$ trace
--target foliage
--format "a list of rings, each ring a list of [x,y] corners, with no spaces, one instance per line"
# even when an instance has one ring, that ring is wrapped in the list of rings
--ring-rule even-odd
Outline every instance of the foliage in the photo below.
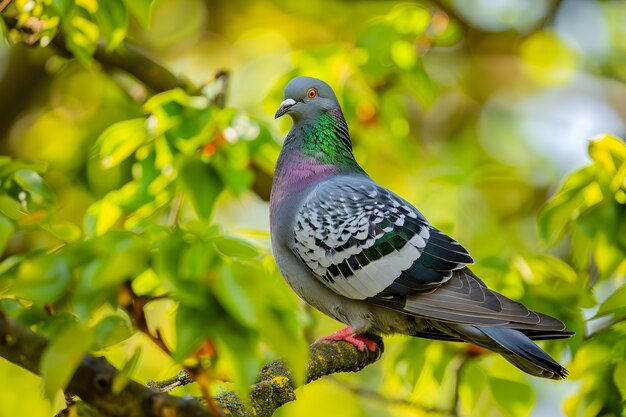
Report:
[[[616,136],[601,135],[589,142],[589,161],[572,163],[570,156],[577,143],[533,140],[533,120],[523,120],[546,97],[570,89],[580,72],[614,78],[614,101],[626,98],[618,80],[626,79],[619,18],[626,10],[609,2],[595,5],[603,17],[610,53],[594,56],[593,65],[552,26],[519,18],[508,33],[491,33],[467,8],[422,2],[366,4],[328,1],[313,5],[287,5],[273,1],[217,2],[158,0],[14,0],[2,14],[8,46],[0,45],[0,92],[17,82],[23,89],[0,110],[0,310],[53,340],[40,365],[45,395],[30,404],[12,404],[12,415],[62,409],[58,398],[85,353],[103,354],[123,371],[117,390],[130,378],[140,381],[170,377],[183,366],[197,374],[199,384],[177,390],[194,394],[232,384],[244,392],[264,363],[282,356],[299,379],[303,377],[307,341],[336,329],[336,322],[303,309],[280,276],[269,251],[267,217],[268,182],[282,135],[271,118],[286,81],[295,74],[314,74],[335,86],[351,129],[356,157],[376,180],[414,202],[433,223],[462,242],[479,261],[474,270],[494,288],[532,308],[561,318],[578,335],[567,341],[545,342],[542,347],[569,364],[572,382],[533,381],[500,358],[464,345],[390,337],[382,362],[355,375],[340,375],[305,386],[296,402],[280,409],[276,415],[413,415],[438,414],[523,416],[538,412],[577,415],[620,415],[626,396],[626,289],[626,144]],[[153,56],[185,77],[176,77],[155,63],[144,66],[145,55]],[[6,396],[17,396],[30,376],[21,375]],[[611,130],[616,121],[598,116],[598,132]],[[232,70],[229,90],[224,75],[213,76],[225,68]],[[20,85],[20,72],[40,76]],[[553,134],[547,110],[541,129]],[[568,2],[546,13],[567,13]],[[606,97],[603,114],[609,114],[613,101]],[[575,129],[556,131],[564,138]],[[597,97],[605,89],[592,84]],[[557,104],[568,108],[568,96]],[[27,49],[20,42],[39,45]],[[16,370],[0,368],[1,375]]]

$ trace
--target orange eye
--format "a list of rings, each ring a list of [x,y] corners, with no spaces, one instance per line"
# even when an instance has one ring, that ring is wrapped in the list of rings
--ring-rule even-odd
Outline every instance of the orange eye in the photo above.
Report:
[[[309,89],[307,93],[307,97],[311,99],[317,97],[317,91],[315,89],[311,88],[312,89]]]

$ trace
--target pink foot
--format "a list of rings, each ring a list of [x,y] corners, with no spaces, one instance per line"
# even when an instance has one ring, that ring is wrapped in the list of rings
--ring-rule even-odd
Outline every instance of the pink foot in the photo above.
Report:
[[[364,351],[367,347],[371,352],[375,352],[377,346],[375,342],[366,338],[365,336],[355,333],[352,327],[347,327],[337,331],[328,336],[323,337],[316,340],[315,343],[325,340],[342,340],[351,344],[355,346],[360,351]]]

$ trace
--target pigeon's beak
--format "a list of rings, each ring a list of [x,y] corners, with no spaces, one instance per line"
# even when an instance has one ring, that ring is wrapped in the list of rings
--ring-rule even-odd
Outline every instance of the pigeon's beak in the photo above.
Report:
[[[288,98],[283,101],[280,105],[280,106],[275,115],[275,119],[276,119],[282,116],[288,112],[296,103],[296,101],[290,98]]]

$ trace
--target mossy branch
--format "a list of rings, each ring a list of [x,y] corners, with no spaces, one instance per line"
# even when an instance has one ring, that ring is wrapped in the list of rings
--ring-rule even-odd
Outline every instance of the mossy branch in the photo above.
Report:
[[[120,373],[105,358],[86,355],[74,374],[67,388],[68,392],[79,397],[85,402],[104,415],[116,416],[121,415],[132,417],[175,417],[179,416],[194,417],[208,417],[213,416],[201,402],[193,398],[173,396],[153,387],[147,387],[133,381],[129,382],[120,392],[112,392],[113,379]],[[249,401],[243,401],[232,391],[221,393],[215,399],[226,415],[236,417],[269,417],[279,407],[288,402],[295,400],[295,384],[291,374],[282,361],[276,361],[266,366],[260,373],[257,382],[252,386]],[[383,351],[382,339],[376,336],[367,336],[377,342],[378,347],[375,352],[360,352],[352,345],[339,341],[324,341],[310,346],[310,359],[307,366],[307,383],[326,375],[342,372],[356,372],[379,359]],[[49,343],[48,339],[14,320],[0,313],[0,356],[38,375],[40,359]]]

